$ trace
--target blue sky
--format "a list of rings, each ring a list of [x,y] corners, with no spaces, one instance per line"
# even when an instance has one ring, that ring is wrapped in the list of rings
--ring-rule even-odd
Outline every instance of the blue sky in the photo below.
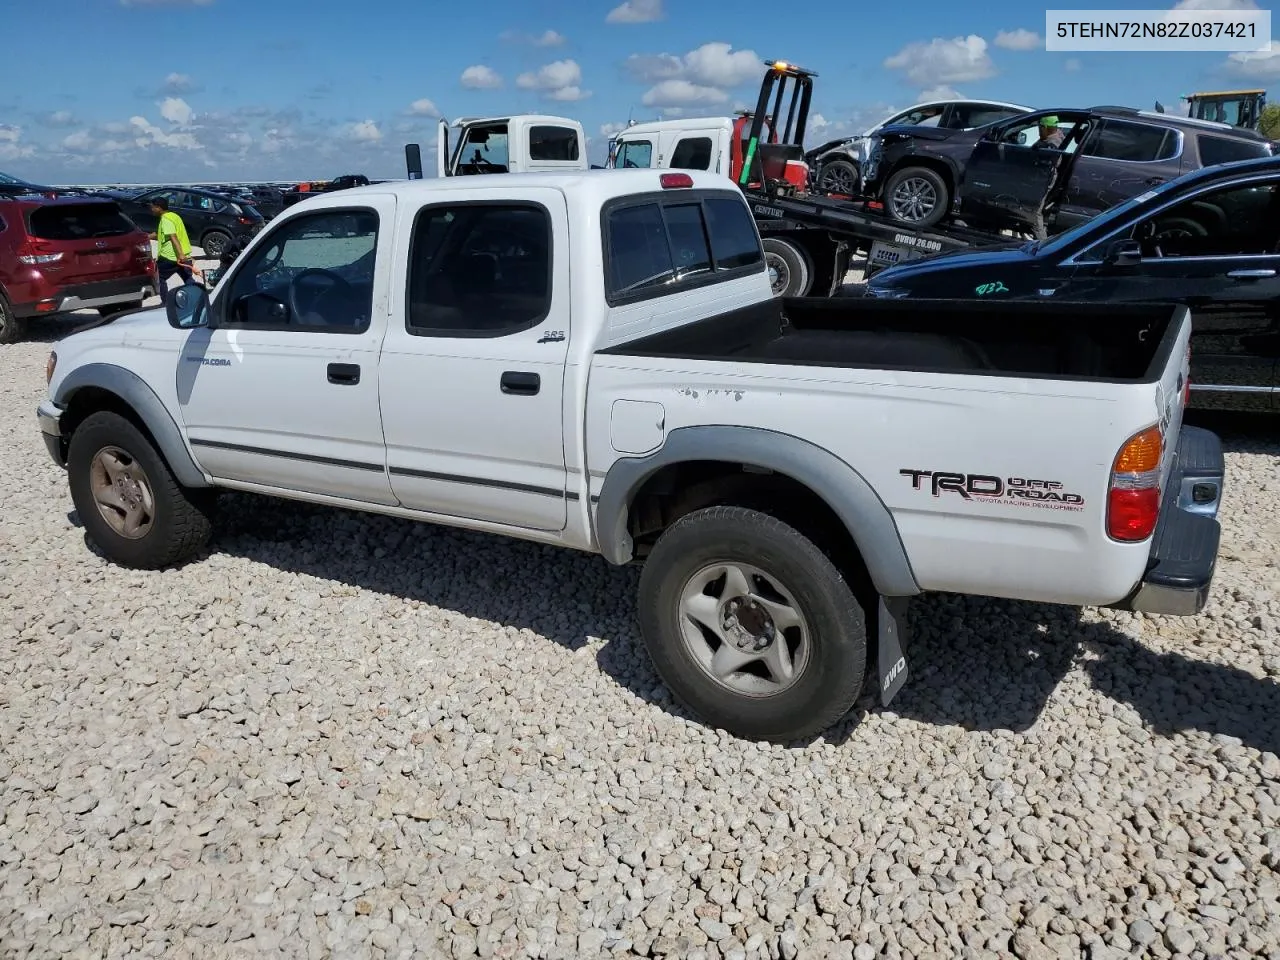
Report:
[[[4,15],[8,37],[31,37],[30,55],[0,60],[0,171],[42,182],[179,181],[243,179],[317,179],[355,171],[378,177],[403,176],[403,143],[434,143],[435,117],[544,111],[582,120],[595,158],[602,156],[608,133],[628,119],[724,114],[755,99],[764,57],[791,59],[819,72],[814,99],[819,139],[862,127],[937,90],[1049,107],[1117,103],[1149,108],[1157,98],[1172,107],[1181,93],[1243,84],[1264,86],[1280,77],[1280,52],[1244,57],[1222,53],[1048,53],[1043,49],[1044,8],[1018,0],[825,5],[812,10],[843,10],[844,23],[817,30],[797,5],[768,0],[578,0],[500,0],[443,4],[411,0],[156,0],[16,0]],[[1180,0],[1179,6],[1271,9],[1255,0]],[[59,50],[54,29],[66,25],[68,44]],[[1131,8],[1092,0],[1091,8]]]

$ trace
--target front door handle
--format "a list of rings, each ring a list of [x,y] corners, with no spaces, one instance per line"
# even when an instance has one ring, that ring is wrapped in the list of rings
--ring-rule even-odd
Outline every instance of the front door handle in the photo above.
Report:
[[[1168,178],[1160,176],[1150,176],[1145,181],[1145,185],[1153,185],[1166,182]]]
[[[506,371],[501,375],[500,384],[501,390],[504,394],[525,395],[536,395],[540,389],[540,377],[538,373],[515,371]]]
[[[1276,277],[1277,271],[1274,269],[1261,268],[1257,269],[1243,269],[1231,271],[1227,273],[1227,277],[1233,279],[1263,279]]]
[[[361,371],[359,364],[339,363],[330,363],[327,367],[327,376],[329,384],[350,385],[359,384]]]

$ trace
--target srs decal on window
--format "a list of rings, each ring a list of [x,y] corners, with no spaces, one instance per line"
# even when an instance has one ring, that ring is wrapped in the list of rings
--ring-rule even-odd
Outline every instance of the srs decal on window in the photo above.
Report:
[[[949,493],[968,501],[999,501],[1003,504],[1073,511],[1083,511],[1085,501],[1081,495],[1064,491],[1061,482],[1024,478],[923,470],[900,469],[899,474],[911,478],[913,491],[927,490],[935,499]]]
[[[994,282],[982,284],[975,288],[975,294],[979,296],[1009,292],[1009,288],[1004,285],[1002,281],[996,281]]]

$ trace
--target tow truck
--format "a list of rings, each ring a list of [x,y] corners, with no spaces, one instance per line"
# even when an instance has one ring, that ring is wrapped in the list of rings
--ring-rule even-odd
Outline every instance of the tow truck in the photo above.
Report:
[[[816,73],[783,60],[765,61],[766,69],[755,110],[740,111],[734,116],[637,123],[618,133],[610,145],[609,167],[699,168],[724,173],[742,188],[760,230],[774,294],[781,296],[835,296],[843,286],[851,258],[857,253],[866,254],[866,277],[900,262],[941,253],[1008,241],[1007,237],[950,224],[944,228],[908,229],[885,218],[880,204],[822,194],[805,159],[804,139]]]
[[[820,195],[805,158],[804,140],[816,73],[783,60],[769,61],[745,139],[742,165],[731,173],[748,200],[764,242],[774,293],[781,296],[834,296],[840,292],[853,254],[866,254],[865,278],[897,263],[948,252],[1010,242],[1008,237],[951,223],[944,228],[911,229],[889,221],[880,204]],[[765,117],[775,118],[766,133]],[[785,116],[785,123],[780,130],[778,121]]]

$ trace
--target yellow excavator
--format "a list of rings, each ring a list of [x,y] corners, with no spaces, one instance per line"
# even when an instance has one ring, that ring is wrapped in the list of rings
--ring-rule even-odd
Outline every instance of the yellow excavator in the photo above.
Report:
[[[1257,130],[1266,104],[1266,90],[1242,90],[1193,93],[1181,98],[1188,106],[1188,116],[1195,119],[1223,122],[1245,129]],[[1157,111],[1164,112],[1163,107],[1157,103]]]

